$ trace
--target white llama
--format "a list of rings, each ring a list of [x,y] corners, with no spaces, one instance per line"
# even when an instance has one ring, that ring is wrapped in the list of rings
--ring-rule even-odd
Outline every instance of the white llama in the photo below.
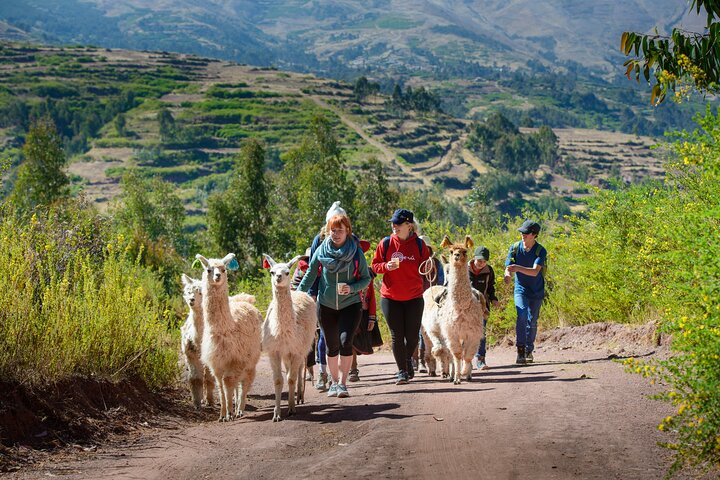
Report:
[[[268,354],[272,368],[275,391],[275,405],[273,417],[274,422],[281,420],[281,398],[284,381],[281,369],[283,363],[287,374],[288,392],[288,415],[295,413],[295,403],[304,403],[304,385],[303,372],[307,355],[312,348],[317,322],[317,314],[315,301],[308,294],[290,290],[290,269],[301,256],[297,256],[287,263],[276,263],[270,256],[264,255],[270,270],[273,298],[268,308],[262,331],[262,348]]]
[[[201,281],[182,274],[183,298],[189,308],[188,316],[181,328],[181,347],[188,369],[188,378],[194,407],[200,409],[204,386],[206,404],[212,407],[214,403],[213,398],[215,384],[211,371],[201,362],[201,349],[204,326],[202,307]]]
[[[220,388],[221,410],[219,421],[228,421],[243,415],[246,399],[254,380],[261,349],[260,334],[262,316],[254,305],[241,295],[228,299],[227,266],[236,255],[230,253],[222,259],[207,259],[199,254],[195,256],[204,266],[202,282],[202,300],[204,323],[204,329],[201,360],[208,366]],[[232,411],[233,394],[236,410]]]
[[[453,381],[456,385],[461,383],[461,378],[471,381],[472,358],[477,351],[483,331],[483,321],[489,313],[484,296],[472,288],[469,277],[467,261],[467,251],[473,247],[473,240],[467,235],[463,244],[452,244],[446,235],[440,246],[449,250],[449,258],[446,297],[441,303],[437,311],[437,320],[442,336],[440,344],[446,346],[452,355],[453,367]]]

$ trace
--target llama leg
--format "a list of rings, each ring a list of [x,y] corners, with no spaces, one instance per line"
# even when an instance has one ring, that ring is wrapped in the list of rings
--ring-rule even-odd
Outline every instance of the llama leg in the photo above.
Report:
[[[214,404],[214,396],[215,382],[214,378],[211,373],[206,366],[204,369],[204,384],[206,404],[207,406],[212,407]]]
[[[236,392],[238,381],[237,377],[233,376],[225,376],[223,379],[223,387],[225,396],[226,404],[226,416],[225,421],[229,421],[234,419],[235,415],[232,404],[233,400],[236,395]]]
[[[296,412],[295,403],[296,398],[298,361],[295,356],[289,356],[286,364],[288,389],[288,415],[292,415]]]
[[[275,404],[273,416],[273,422],[277,422],[281,420],[281,408],[280,406],[283,383],[284,383],[281,368],[281,358],[279,354],[273,353],[270,358],[272,368],[275,391]]]
[[[221,403],[220,416],[218,420],[220,422],[226,421],[227,409],[227,403],[226,392],[223,386],[223,379],[216,377],[216,380],[220,388]]]
[[[306,362],[302,362],[298,373],[297,388],[297,404],[304,404],[305,381],[304,381],[307,370]]]
[[[203,366],[198,358],[188,358],[188,374],[192,400],[196,409],[199,409],[201,405],[203,382]]]

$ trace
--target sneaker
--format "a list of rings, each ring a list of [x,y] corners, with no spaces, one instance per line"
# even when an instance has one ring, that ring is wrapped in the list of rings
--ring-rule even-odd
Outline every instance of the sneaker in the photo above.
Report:
[[[327,397],[337,397],[339,393],[339,385],[336,383],[332,383],[327,393]]]
[[[406,374],[408,379],[413,379],[414,377],[414,367],[412,359],[407,360],[407,369]]]
[[[428,371],[426,363],[424,360],[420,360],[420,364],[418,370],[418,372],[423,373],[427,373]]]
[[[525,362],[528,363],[533,363],[534,361],[533,355],[532,352],[528,352],[525,356]]]
[[[347,385],[339,384],[337,386],[337,395],[335,395],[339,398],[345,398],[349,397],[349,393],[346,386]]]
[[[396,380],[395,384],[398,385],[403,385],[408,383],[408,376],[407,372],[403,371],[399,371],[396,375]]]
[[[356,369],[352,369],[354,370],[350,370],[348,377],[348,381],[352,382],[356,382],[359,381],[359,371]]]
[[[313,374],[309,371],[306,373],[305,380],[310,382],[314,382],[314,378]]]
[[[489,367],[485,362],[485,358],[483,357],[478,357],[477,360],[477,369],[480,370],[487,370],[490,368]]]
[[[327,390],[328,386],[328,378],[327,373],[320,373],[319,376],[317,383],[315,384],[315,388],[320,391],[324,391]]]

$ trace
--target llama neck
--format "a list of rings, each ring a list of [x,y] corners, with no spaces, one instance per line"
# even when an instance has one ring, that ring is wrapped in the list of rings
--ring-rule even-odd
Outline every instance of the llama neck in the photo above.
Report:
[[[274,306],[277,312],[274,322],[277,324],[274,327],[278,333],[286,329],[292,328],[294,321],[294,311],[290,289],[286,287],[273,287],[273,298]]]
[[[451,264],[450,275],[448,283],[448,296],[453,300],[456,305],[460,305],[472,301],[471,286],[467,266],[463,263],[459,268]]]
[[[211,331],[223,330],[229,326],[231,317],[228,295],[228,290],[227,285],[217,287],[203,288],[203,322],[209,333]]]
[[[201,301],[192,306],[189,313],[196,331],[201,338],[204,327],[204,323],[203,306]]]

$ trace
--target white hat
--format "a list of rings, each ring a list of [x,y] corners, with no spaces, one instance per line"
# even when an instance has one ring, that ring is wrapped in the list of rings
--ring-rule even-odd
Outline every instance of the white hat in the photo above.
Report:
[[[338,215],[347,215],[346,211],[341,207],[340,206],[341,201],[335,201],[327,212],[325,218],[326,224],[333,216]]]

